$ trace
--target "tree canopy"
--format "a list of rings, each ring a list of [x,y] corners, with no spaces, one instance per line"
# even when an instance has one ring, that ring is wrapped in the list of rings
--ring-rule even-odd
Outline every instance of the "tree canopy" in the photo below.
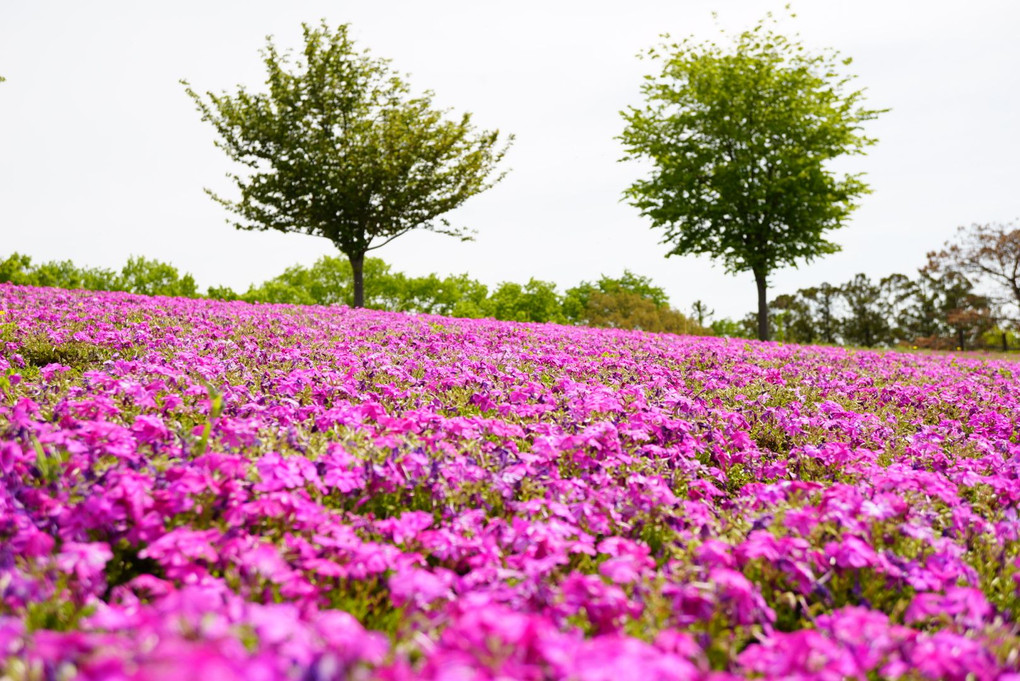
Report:
[[[1020,325],[1020,223],[988,223],[959,227],[955,238],[949,240],[941,251],[929,253],[929,267],[938,272],[958,272],[962,275],[968,275],[991,286],[995,292],[994,301],[999,305],[1001,319],[1014,325]]]
[[[633,182],[624,195],[662,233],[669,255],[707,254],[721,261],[729,272],[752,272],[758,289],[758,337],[768,339],[767,284],[772,271],[840,250],[826,233],[843,225],[861,195],[869,191],[860,174],[839,174],[830,167],[830,161],[845,154],[859,154],[876,140],[864,135],[860,125],[883,111],[863,107],[863,90],[851,88],[854,77],[841,72],[850,62],[831,50],[811,55],[799,42],[773,31],[770,18],[734,37],[732,45],[693,41],[669,42],[669,38],[645,54],[660,66],[658,73],[647,76],[642,88],[644,105],[621,112],[627,124],[620,138],[626,150],[624,159],[652,162],[651,175]]]
[[[31,257],[16,252],[0,261],[0,283],[8,282],[19,285],[91,290],[122,291],[145,295],[195,297],[199,295],[194,278],[188,273],[181,275],[175,267],[167,263],[139,256],[131,256],[119,272],[106,268],[77,266],[69,260],[34,263]]]
[[[431,90],[415,97],[405,79],[384,59],[374,58],[353,43],[348,24],[331,31],[324,22],[318,26],[303,25],[304,49],[300,59],[278,49],[270,36],[261,55],[267,72],[267,92],[251,92],[240,85],[234,94],[206,92],[203,97],[182,80],[204,119],[212,124],[218,136],[216,144],[244,169],[229,176],[241,194],[239,199],[226,198],[207,190],[213,198],[239,217],[232,223],[239,229],[297,232],[327,238],[349,258],[354,274],[354,306],[364,305],[362,268],[365,254],[412,230],[421,229],[469,238],[468,230],[451,226],[443,216],[504,177],[496,169],[513,138],[501,139],[499,131],[476,131],[469,112],[456,117],[433,106]]]

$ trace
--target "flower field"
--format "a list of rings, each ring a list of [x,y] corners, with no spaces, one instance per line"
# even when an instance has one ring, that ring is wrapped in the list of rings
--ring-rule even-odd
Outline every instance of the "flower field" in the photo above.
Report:
[[[764,678],[1020,679],[1020,444],[1020,365],[940,356],[901,355],[568,327],[414,316],[341,308],[273,306],[0,286],[0,678],[13,680],[91,680],[576,679],[580,681]]]

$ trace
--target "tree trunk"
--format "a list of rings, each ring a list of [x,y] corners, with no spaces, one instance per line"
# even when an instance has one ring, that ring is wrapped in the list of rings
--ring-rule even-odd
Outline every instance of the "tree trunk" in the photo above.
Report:
[[[769,326],[767,296],[767,279],[765,273],[755,269],[754,274],[757,288],[758,298],[758,340],[766,341],[770,339]]]
[[[958,330],[959,349],[962,351],[966,350],[965,343],[965,333],[963,327],[959,327]]]
[[[364,285],[363,276],[364,254],[349,254],[348,256],[352,268],[353,282],[353,307],[358,308],[364,307]]]

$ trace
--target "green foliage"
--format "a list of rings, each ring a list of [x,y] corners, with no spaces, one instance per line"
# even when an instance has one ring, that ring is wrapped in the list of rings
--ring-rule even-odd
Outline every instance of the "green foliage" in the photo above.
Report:
[[[986,347],[996,348],[1004,352],[1020,347],[1020,337],[1016,332],[998,327],[994,327],[983,332],[980,340],[982,345]]]
[[[531,278],[523,287],[518,283],[504,282],[493,292],[488,303],[489,310],[496,319],[524,322],[545,322],[566,323],[567,319],[563,313],[562,299],[556,291],[555,284]]]
[[[0,261],[0,282],[22,285],[29,285],[26,280],[31,269],[31,259],[29,256],[20,254],[16,252],[2,261]]]
[[[919,270],[915,280],[897,272],[875,282],[862,273],[838,287],[827,283],[778,296],[770,302],[770,334],[778,340],[800,343],[843,343],[872,347],[905,343],[913,346],[940,349],[986,347],[1010,350],[1009,338],[1003,339],[1001,332],[990,333],[994,323],[989,299],[975,293],[971,282],[958,271],[934,268],[929,265]]]
[[[714,320],[710,325],[709,329],[712,335],[720,337],[743,338],[750,338],[754,335],[749,333],[743,323],[726,318]]]
[[[710,309],[702,300],[695,300],[691,307],[692,317],[700,326],[705,327],[707,323],[714,314],[714,310]]]
[[[585,316],[590,297],[595,293],[611,295],[622,294],[633,294],[642,299],[652,302],[655,307],[669,306],[668,297],[662,288],[654,285],[650,278],[634,274],[629,270],[624,270],[624,274],[619,278],[613,278],[603,275],[596,283],[584,282],[565,291],[563,303],[564,313],[571,323],[586,323]]]
[[[647,56],[662,65],[658,74],[648,75],[642,89],[646,106],[622,112],[627,124],[620,138],[626,149],[625,160],[650,160],[655,168],[649,178],[636,181],[624,194],[663,234],[663,242],[671,246],[667,255],[706,254],[722,261],[728,272],[752,271],[759,289],[759,337],[768,338],[766,292],[768,276],[776,269],[838,251],[839,247],[825,237],[828,231],[841,227],[867,187],[858,174],[838,175],[828,162],[846,154],[858,154],[875,141],[861,133],[861,124],[882,112],[861,107],[863,91],[849,88],[854,76],[839,73],[850,62],[833,51],[810,55],[799,42],[777,34],[764,22],[736,36],[731,46],[693,42],[693,38],[649,49]]]
[[[324,256],[308,268],[298,265],[288,268],[281,274],[244,294],[243,299],[253,302],[283,302],[299,304],[317,304],[321,305],[344,304],[350,305],[353,301],[353,271],[350,262],[336,257]],[[363,262],[363,272],[371,290],[378,291],[380,280],[389,276],[389,267],[379,259],[369,258]],[[377,301],[369,298],[368,307],[379,307]]]
[[[392,271],[389,265],[377,258],[365,258],[363,265],[363,274],[368,293],[364,301],[366,308],[466,317],[481,317],[490,314],[487,287],[464,274],[441,277],[433,273],[422,277],[414,277]],[[221,292],[210,289],[210,296],[228,300],[230,295],[251,302],[330,305],[335,304],[354,305],[354,276],[350,261],[325,255],[308,268],[299,265],[288,268],[280,275],[238,296],[228,289]]]
[[[920,270],[917,280],[911,280],[900,274],[891,275],[882,280],[882,286],[888,290],[889,317],[894,324],[894,335],[899,341],[925,347],[958,347],[962,349],[982,343],[982,336],[992,325],[991,302],[987,297],[977,294],[971,281],[958,270],[935,267],[930,264]]]
[[[106,596],[116,587],[128,583],[133,579],[141,575],[151,575],[161,578],[165,577],[163,568],[155,559],[139,557],[140,549],[125,539],[121,539],[111,546],[113,556],[104,567],[104,572],[107,582]]]
[[[84,370],[100,366],[106,361],[112,358],[114,353],[111,348],[86,341],[69,340],[55,345],[46,334],[37,334],[28,337],[22,343],[18,350],[28,366],[43,367],[50,364],[59,363],[75,369]]]
[[[81,268],[76,266],[69,260],[47,262],[35,265],[29,256],[20,254],[15,252],[0,263],[0,282],[8,282],[20,285],[96,290],[123,290],[124,287],[117,274],[110,270],[99,268]]]
[[[525,285],[505,281],[490,293],[488,287],[465,274],[441,276],[434,274],[416,277],[393,271],[383,260],[367,257],[363,262],[363,274],[370,293],[364,300],[366,308],[470,318],[490,317],[508,321],[568,323],[684,334],[707,334],[711,332],[669,306],[665,292],[646,277],[627,271],[620,278],[602,277],[595,283],[584,282],[560,295],[554,283],[531,278]],[[241,294],[228,287],[208,287],[208,298],[259,303],[306,305],[354,304],[354,273],[350,261],[325,255],[309,267],[297,265]],[[131,258],[118,275],[106,270],[105,287],[114,290],[126,290],[147,295],[197,296],[197,287],[190,273],[182,276],[171,265],[143,258]],[[20,284],[68,287],[68,282],[79,284],[90,271],[76,268],[70,261],[34,267],[28,257],[16,253],[0,262],[0,280]],[[82,363],[74,358],[57,358],[48,344],[40,356],[71,364]]]
[[[604,293],[595,291],[589,298],[585,311],[583,323],[589,326],[644,330],[650,332],[659,332],[695,335],[708,335],[708,331],[681,313],[666,305],[657,305],[651,300],[631,292]]]
[[[268,93],[253,93],[240,86],[235,94],[196,93],[185,81],[186,91],[219,136],[217,145],[246,170],[230,176],[241,194],[237,201],[209,194],[237,216],[236,228],[303,233],[327,238],[349,257],[353,270],[353,305],[364,304],[361,265],[365,254],[416,228],[467,238],[465,230],[452,227],[442,216],[504,177],[494,173],[510,142],[500,143],[499,131],[476,131],[468,113],[451,120],[446,110],[433,108],[431,91],[412,97],[408,83],[384,61],[356,48],[346,24],[332,31],[323,22],[318,28],[303,24],[304,50],[296,62],[290,53],[280,53],[270,37],[261,55],[267,71]]]
[[[488,290],[486,286],[472,279],[467,274],[453,275],[442,278],[435,274],[419,277],[408,277],[397,273],[395,284],[392,288],[400,294],[394,298],[392,309],[400,311],[410,311],[459,317],[476,318],[486,316],[490,308],[488,301]]]
[[[782,294],[774,299],[770,304],[770,320],[773,330],[772,336],[778,341],[804,343],[813,343],[818,339],[819,333],[808,302],[802,297],[798,295]]]
[[[655,285],[650,278],[625,270],[621,278],[602,276],[596,283],[584,282],[567,290],[563,298],[562,307],[565,318],[571,323],[592,326],[688,334],[705,334],[709,332],[669,306],[668,298],[663,289]]]
[[[892,330],[889,320],[889,308],[884,298],[882,287],[872,282],[867,275],[860,273],[840,288],[846,303],[849,315],[843,321],[842,335],[848,343],[860,346],[871,347],[888,343],[892,340]]]
[[[8,282],[20,285],[76,289],[123,291],[145,295],[159,295],[189,297],[198,297],[196,284],[191,274],[181,275],[173,265],[142,257],[131,257],[119,273],[103,268],[85,268],[76,266],[71,260],[55,261],[33,264],[29,256],[14,253],[0,263],[0,282]]]
[[[177,269],[170,264],[142,257],[131,257],[122,269],[120,287],[124,290],[143,295],[154,295],[188,297],[198,297],[197,286],[191,274],[180,275]]]
[[[824,281],[820,286],[798,290],[797,294],[802,300],[807,309],[811,319],[810,323],[818,341],[829,344],[836,344],[839,339],[839,321],[837,317],[837,308],[839,303],[840,289]]]
[[[240,295],[235,292],[232,288],[224,286],[208,286],[206,297],[211,299],[227,301],[234,301],[240,299]]]

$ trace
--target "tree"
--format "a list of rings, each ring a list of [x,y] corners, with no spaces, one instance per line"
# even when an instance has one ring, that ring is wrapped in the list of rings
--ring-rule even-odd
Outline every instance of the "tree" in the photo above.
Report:
[[[554,283],[531,278],[525,286],[511,282],[504,282],[499,285],[487,302],[490,312],[496,319],[523,322],[545,322],[562,323],[566,321],[562,309],[562,299],[556,291]]]
[[[245,299],[263,302],[292,302],[296,304],[309,304],[328,305],[341,304],[352,305],[354,295],[354,278],[353,269],[349,261],[337,257],[323,256],[310,267],[295,265],[287,268],[283,273],[255,288],[250,289],[245,295]],[[362,264],[363,283],[367,283],[370,295],[362,301],[363,306],[379,309],[387,309],[386,301],[391,295],[393,273],[385,262],[377,258],[366,258]],[[302,293],[292,295],[285,293],[288,289]]]
[[[0,282],[9,282],[21,285],[70,289],[103,290],[125,290],[123,280],[116,272],[103,268],[78,267],[71,260],[59,261],[51,261],[38,264],[33,264],[29,256],[14,253],[6,259],[0,262]]]
[[[692,305],[692,312],[693,318],[701,327],[705,327],[707,322],[714,314],[714,310],[710,309],[702,300],[696,300]]]
[[[742,321],[735,321],[728,318],[713,320],[709,327],[712,335],[720,337],[749,338],[754,334],[748,334]]]
[[[668,305],[657,305],[653,300],[632,291],[622,290],[610,293],[595,290],[588,299],[581,321],[586,326],[626,329],[636,329],[650,332],[698,335],[709,335],[708,330]]]
[[[782,294],[776,297],[770,304],[770,316],[775,322],[773,326],[776,332],[776,338],[785,342],[802,343],[808,344],[813,343],[818,339],[819,335],[811,303],[799,290],[796,294]],[[771,310],[778,310],[774,315]]]
[[[442,216],[500,180],[504,173],[494,174],[512,139],[501,141],[499,131],[476,131],[467,113],[454,120],[432,105],[432,91],[413,97],[405,80],[391,69],[387,60],[373,58],[355,47],[348,24],[331,31],[324,22],[318,27],[303,25],[304,43],[303,60],[278,51],[270,36],[261,54],[266,68],[268,93],[253,93],[240,86],[235,94],[196,93],[186,81],[182,81],[202,115],[216,129],[218,146],[245,168],[244,174],[229,174],[241,195],[237,201],[206,192],[240,218],[234,224],[238,229],[295,232],[328,238],[349,259],[353,272],[353,305],[364,306],[364,255],[417,228],[470,239],[465,229],[452,227]]]
[[[907,323],[909,319],[914,296],[917,289],[915,283],[907,276],[900,273],[893,273],[882,278],[879,283],[882,299],[880,303],[888,326],[888,338],[890,342],[900,342],[909,340],[910,332]]]
[[[946,320],[950,327],[954,330],[957,347],[961,350],[966,350],[981,341],[982,337],[995,326],[989,307],[987,298],[976,294],[967,294],[959,301],[957,306],[948,311]]]
[[[31,257],[15,252],[4,260],[0,262],[0,282],[5,283],[12,283],[18,285],[33,285],[30,280],[30,273],[32,269]]]
[[[830,344],[836,344],[839,336],[840,321],[837,315],[837,308],[840,295],[840,289],[824,281],[821,285],[798,290],[798,294],[809,307],[812,320],[812,325],[817,334],[819,341]]]
[[[958,227],[956,238],[948,241],[942,251],[929,253],[929,266],[936,271],[955,270],[991,284],[999,288],[999,294],[994,298],[1001,307],[1014,306],[1020,314],[1020,224],[989,223]],[[1004,314],[1013,324],[1020,324],[1020,316]]]
[[[260,286],[251,288],[240,298],[246,302],[301,305],[312,305],[317,303],[309,293],[307,289],[290,284],[278,277],[262,283]]]
[[[909,280],[903,275],[889,275],[883,283],[898,279],[898,286],[889,286],[890,291],[897,289],[899,293],[893,296],[898,305],[898,311],[895,315],[900,339],[915,345],[927,347],[965,347],[980,342],[981,335],[987,330],[990,317],[989,302],[986,298],[975,293],[972,282],[958,270],[940,268],[930,261],[928,265],[920,269],[916,280]]]
[[[441,278],[436,273],[413,278],[399,273],[395,278],[397,294],[394,299],[394,310],[460,317],[477,318],[485,316],[487,312],[488,289],[485,285],[470,278],[467,274],[451,275]]]
[[[843,285],[840,290],[847,305],[848,315],[843,321],[843,335],[847,343],[868,347],[885,344],[892,340],[885,292],[880,284],[874,284],[866,274],[860,273]]]
[[[156,295],[186,297],[198,297],[198,292],[196,282],[191,274],[187,273],[182,276],[174,266],[157,260],[140,257],[131,257],[123,267],[120,274],[119,289],[138,294],[152,296]]]
[[[663,242],[671,247],[667,255],[707,254],[722,261],[728,272],[752,272],[758,292],[758,336],[769,338],[767,291],[769,277],[775,269],[838,251],[840,246],[826,239],[826,233],[843,225],[861,195],[869,191],[860,174],[837,174],[828,162],[845,154],[859,154],[876,140],[863,135],[860,125],[883,112],[862,107],[863,91],[850,88],[854,76],[839,73],[851,61],[830,50],[812,56],[796,41],[775,33],[765,21],[737,36],[729,49],[714,42],[694,43],[692,37],[678,43],[665,43],[648,51],[647,56],[661,63],[661,70],[643,83],[644,107],[621,112],[628,125],[620,137],[626,151],[623,160],[648,160],[654,166],[650,177],[633,182],[624,196],[663,233]]]
[[[596,293],[609,295],[632,294],[639,298],[650,301],[655,307],[669,307],[668,297],[662,288],[654,284],[650,278],[635,274],[629,270],[624,270],[623,275],[617,279],[604,275],[595,283],[584,281],[576,286],[566,290],[563,301],[563,308],[566,319],[572,323],[589,324],[584,318],[591,296]]]

